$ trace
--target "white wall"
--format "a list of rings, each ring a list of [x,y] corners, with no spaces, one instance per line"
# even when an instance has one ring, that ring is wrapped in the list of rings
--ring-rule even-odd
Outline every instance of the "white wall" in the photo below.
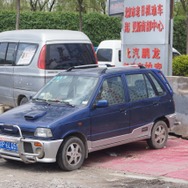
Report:
[[[167,78],[170,84],[173,89],[174,93],[174,98],[176,110],[177,118],[181,123],[181,125],[175,127],[173,130],[174,133],[183,137],[184,137],[188,138],[188,77],[184,77],[172,76]]]

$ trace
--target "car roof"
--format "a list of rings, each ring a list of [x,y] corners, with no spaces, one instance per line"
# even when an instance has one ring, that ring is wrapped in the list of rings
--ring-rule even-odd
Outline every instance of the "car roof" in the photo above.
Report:
[[[100,77],[98,76],[102,75],[109,75],[125,73],[134,73],[143,72],[147,72],[152,69],[147,69],[142,67],[130,66],[124,66],[120,67],[104,67],[88,68],[71,68],[66,71],[60,74],[80,75]],[[95,66],[94,64],[93,66]]]
[[[71,40],[78,41],[90,41],[90,40],[83,32],[77,31],[67,30],[49,29],[27,29],[23,30],[19,30],[5,31],[0,33],[0,39],[3,40],[28,40],[30,39],[35,42],[35,41],[40,42],[38,41],[43,41],[62,40],[68,40],[73,41]]]

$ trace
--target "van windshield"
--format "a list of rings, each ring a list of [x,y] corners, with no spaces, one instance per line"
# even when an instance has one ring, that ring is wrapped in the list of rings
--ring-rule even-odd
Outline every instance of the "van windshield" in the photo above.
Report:
[[[97,53],[97,57],[98,61],[107,62],[111,62],[112,60],[112,49],[98,49]]]
[[[63,103],[68,104],[73,106],[82,105],[87,105],[89,100],[91,97],[96,86],[98,79],[99,78],[93,77],[82,76],[62,75],[57,75],[41,90],[34,96],[33,100],[38,101],[54,102],[59,103]]]
[[[96,64],[96,58],[95,58],[93,49],[91,44],[83,43],[64,43],[62,44],[48,44],[47,46],[46,65],[46,69],[50,70],[51,69],[67,69],[73,66],[85,65],[90,64]]]

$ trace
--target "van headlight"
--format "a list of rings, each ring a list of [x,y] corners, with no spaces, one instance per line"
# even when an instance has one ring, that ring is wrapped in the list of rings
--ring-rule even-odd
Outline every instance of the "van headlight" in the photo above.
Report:
[[[41,137],[48,138],[53,136],[51,130],[47,128],[37,128],[34,134],[34,136],[39,137]]]

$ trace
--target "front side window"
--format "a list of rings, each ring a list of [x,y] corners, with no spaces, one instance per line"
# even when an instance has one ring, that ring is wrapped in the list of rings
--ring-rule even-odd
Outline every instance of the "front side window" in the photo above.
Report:
[[[66,43],[62,44],[51,44],[47,45],[46,62],[46,69],[67,69],[73,66],[85,65],[90,64],[96,64],[96,60],[94,54],[91,44],[77,43]]]
[[[107,100],[109,105],[111,105],[123,103],[125,102],[124,95],[124,93],[123,84],[120,76],[116,77],[114,77],[106,79],[105,79],[97,96],[96,103],[99,100]]]
[[[147,75],[141,74],[136,74],[132,75],[128,75],[126,76],[128,87],[129,94],[131,102],[132,101],[136,101],[145,99],[155,97],[156,95],[154,90],[150,82],[146,76]]]
[[[4,65],[5,64],[5,60],[6,54],[8,43],[1,43],[0,46],[0,65]]]
[[[19,45],[17,51],[16,61],[15,64],[18,65],[26,65],[30,64],[31,61],[34,56],[35,53],[37,49],[37,44],[23,43],[19,43]]]
[[[10,43],[4,42],[0,44],[0,65],[10,65],[12,66],[15,60],[16,49],[17,47],[17,43]]]
[[[43,100],[49,102],[53,102],[69,104],[74,106],[81,105],[87,105],[92,95],[97,83],[98,79],[99,78],[83,76],[62,75],[61,75],[59,75],[55,77],[32,99],[37,100]]]
[[[105,62],[111,62],[112,60],[112,49],[104,49],[100,48],[102,49],[98,49],[97,53],[97,57],[98,61]]]

